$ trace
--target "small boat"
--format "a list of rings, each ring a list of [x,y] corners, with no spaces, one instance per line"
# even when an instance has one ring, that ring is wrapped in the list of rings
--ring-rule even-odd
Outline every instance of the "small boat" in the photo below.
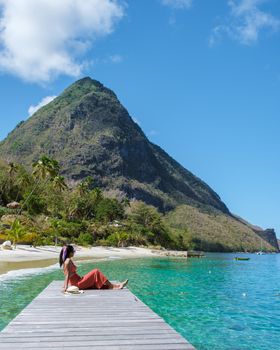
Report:
[[[235,257],[234,260],[243,261],[247,261],[251,259],[247,257],[246,257]]]

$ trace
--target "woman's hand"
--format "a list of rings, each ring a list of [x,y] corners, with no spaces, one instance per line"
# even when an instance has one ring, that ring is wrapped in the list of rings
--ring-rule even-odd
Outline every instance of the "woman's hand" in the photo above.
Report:
[[[64,286],[61,290],[62,293],[65,293],[67,290],[66,286],[65,288]]]

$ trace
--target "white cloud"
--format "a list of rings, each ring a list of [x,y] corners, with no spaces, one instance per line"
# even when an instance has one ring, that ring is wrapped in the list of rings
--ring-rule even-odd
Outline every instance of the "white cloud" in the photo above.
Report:
[[[217,25],[217,26],[213,28],[209,39],[209,46],[212,47],[214,46],[221,41],[225,33],[226,34],[229,36],[232,36],[232,32],[230,27],[225,25]]]
[[[38,110],[42,107],[46,105],[55,99],[58,96],[46,96],[48,97],[44,97],[37,105],[31,105],[28,110],[28,115],[30,116],[32,115]]]
[[[248,45],[255,44],[259,38],[260,32],[266,29],[274,31],[278,31],[280,27],[280,20],[269,13],[260,9],[260,7],[266,0],[229,0],[228,4],[230,8],[230,14],[227,25],[218,25],[213,30],[209,42],[210,46],[213,46],[217,41],[221,40],[222,36],[226,34],[230,37],[238,41],[242,44]]]
[[[118,54],[115,54],[107,56],[104,58],[98,57],[94,59],[91,63],[91,65],[95,65],[96,66],[102,64],[115,64],[122,63],[124,60],[123,56],[122,56]]]
[[[110,61],[113,63],[119,63],[123,62],[123,57],[121,55],[117,54],[110,56]]]
[[[192,0],[161,0],[162,4],[168,6],[169,6],[176,9],[186,9],[190,8],[192,4]]]
[[[81,56],[88,50],[97,38],[110,34],[114,29],[116,23],[124,14],[124,9],[119,0],[0,0],[1,15],[0,20],[0,70],[11,73],[25,80],[34,82],[46,82],[61,74],[78,77],[81,73],[83,68],[87,63],[80,60]]]

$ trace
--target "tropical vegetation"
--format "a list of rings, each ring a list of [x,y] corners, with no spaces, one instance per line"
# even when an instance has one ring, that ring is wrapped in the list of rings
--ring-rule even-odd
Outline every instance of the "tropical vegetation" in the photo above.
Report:
[[[115,246],[120,247],[132,245],[170,248],[174,249],[189,250],[193,249],[207,251],[255,251],[261,249],[268,251],[274,251],[275,247],[263,237],[258,237],[251,227],[225,214],[210,206],[201,208],[188,205],[182,205],[164,214],[159,212],[157,208],[140,201],[130,201],[127,197],[117,198],[96,186],[93,178],[87,176],[84,180],[70,183],[61,175],[60,165],[56,160],[43,155],[38,161],[33,164],[31,171],[20,164],[0,162],[0,241],[11,240],[15,246],[19,243],[27,243],[33,245],[73,243],[86,246],[93,245]]]
[[[102,245],[119,246],[138,245],[160,247],[179,247],[175,239],[171,239],[170,232],[163,220],[163,216],[156,208],[137,201],[131,202],[126,198],[120,199],[109,197],[99,188],[95,186],[94,179],[88,177],[82,181],[69,185],[61,174],[60,167],[57,161],[46,156],[42,156],[32,167],[32,172],[18,164],[1,162],[0,167],[0,240],[11,239],[15,245],[20,242],[36,245],[73,242],[82,245]],[[19,207],[15,209],[6,207],[14,202],[19,203]]]
[[[16,126],[0,144],[0,158],[14,162],[0,164],[0,213],[1,221],[0,234],[5,238],[9,237],[16,242],[25,239],[37,244],[56,241],[70,241],[82,244],[105,244],[121,246],[131,244],[135,244],[217,251],[258,250],[262,247],[267,250],[278,250],[278,245],[274,230],[262,230],[233,215],[215,191],[203,181],[182,166],[158,146],[151,142],[118,99],[115,93],[96,80],[86,77],[72,84],[50,103],[40,109],[29,118]]]

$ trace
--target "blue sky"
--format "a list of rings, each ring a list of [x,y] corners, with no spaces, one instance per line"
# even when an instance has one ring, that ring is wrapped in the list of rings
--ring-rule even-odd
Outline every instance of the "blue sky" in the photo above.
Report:
[[[206,182],[217,192],[232,211],[253,223],[265,228],[274,227],[280,237],[280,180],[280,143],[279,139],[280,123],[279,115],[280,105],[280,3],[276,0],[219,0],[215,1],[195,0],[142,0],[137,1],[87,0],[61,0],[57,2],[46,0],[0,0],[1,15],[0,30],[0,116],[1,120],[0,139],[4,138],[20,121],[26,119],[44,99],[49,100],[78,78],[89,75],[115,91],[121,101],[152,141],[158,144],[183,165]]]

